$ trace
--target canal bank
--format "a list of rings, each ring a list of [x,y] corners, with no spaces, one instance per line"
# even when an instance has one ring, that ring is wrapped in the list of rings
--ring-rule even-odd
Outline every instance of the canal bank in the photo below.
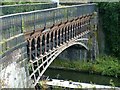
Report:
[[[51,90],[55,90],[52,88],[56,88],[56,90],[58,90],[58,88],[62,87],[60,88],[64,88],[64,90],[72,90],[70,89],[75,90],[77,89],[78,90],[80,89],[81,90],[81,89],[90,90],[119,90],[120,88],[116,87],[101,85],[91,84],[87,83],[83,83],[70,81],[65,80],[51,79],[46,79],[48,80],[41,81],[40,84],[43,88],[50,88],[51,86]]]
[[[116,86],[120,87],[120,78],[119,80],[120,74],[119,74],[120,69],[119,62],[117,62],[117,60],[110,57],[109,58],[107,57],[103,57],[103,58],[98,60],[98,59],[94,62],[83,62],[76,60],[71,60],[73,61],[67,60],[54,60],[54,61],[50,67],[45,73],[45,75],[50,76],[52,78],[57,78],[65,80],[69,80],[78,81],[85,83],[92,83],[104,85],[109,85]]]
[[[113,84],[118,87],[120,87],[120,79],[118,78],[108,76],[104,76],[95,74],[91,74],[86,72],[82,72],[74,70],[59,68],[55,68],[51,67],[49,68],[48,68],[44,75],[49,76],[51,78],[65,80],[78,82],[83,83],[88,83],[102,85],[113,86]]]

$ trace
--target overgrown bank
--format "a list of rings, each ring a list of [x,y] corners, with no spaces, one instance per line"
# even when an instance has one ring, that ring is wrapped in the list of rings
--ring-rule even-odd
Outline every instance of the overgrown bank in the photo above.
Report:
[[[56,67],[62,67],[66,69],[72,69],[78,71],[82,71],[86,72],[99,74],[104,75],[118,77],[120,77],[120,68],[119,63],[117,59],[109,56],[110,57],[106,56],[102,56],[98,58],[97,59],[95,62],[85,62],[78,60],[70,60],[72,61],[68,60],[54,60],[54,61],[51,66]]]
[[[105,36],[105,46],[104,50],[106,54],[116,57],[118,57],[120,61],[120,44],[119,46],[120,42],[120,19],[119,21],[120,17],[120,2],[111,2],[113,3],[109,2],[103,2],[105,3],[101,2],[103,3],[98,3],[99,13],[99,17],[100,23],[99,21],[100,28],[98,29],[102,30]],[[102,40],[103,35],[102,38],[100,34],[99,39],[101,38],[102,39],[98,42],[101,42]],[[101,47],[100,50],[102,49]]]

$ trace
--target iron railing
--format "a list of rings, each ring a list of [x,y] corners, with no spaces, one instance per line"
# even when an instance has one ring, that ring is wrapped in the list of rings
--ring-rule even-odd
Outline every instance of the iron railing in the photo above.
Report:
[[[51,26],[54,24],[58,24],[65,21],[70,20],[74,18],[76,18],[82,15],[91,14],[96,10],[95,4],[85,4],[83,5],[79,5],[71,6],[60,8],[55,8],[42,10],[38,10],[29,12],[14,14],[2,16],[0,16],[0,18],[2,21],[2,38],[6,39],[18,34],[21,34],[19,33],[35,30],[46,27]]]
[[[28,12],[14,14],[8,15],[0,16],[0,23],[1,21],[0,28],[2,38],[1,36],[0,41],[0,43],[5,41],[7,39],[11,38],[20,34],[24,32],[27,32],[40,29],[42,28],[46,29],[46,27],[49,27],[54,25],[52,24],[57,24],[67,21],[74,19],[72,18],[77,18],[77,17],[89,14],[91,14],[96,11],[96,4],[83,4],[81,5],[69,6],[61,8],[55,8],[43,10],[39,10]],[[4,46],[2,51],[4,51],[4,47],[7,47],[4,45],[2,45],[6,43],[3,43],[1,44],[0,45]]]

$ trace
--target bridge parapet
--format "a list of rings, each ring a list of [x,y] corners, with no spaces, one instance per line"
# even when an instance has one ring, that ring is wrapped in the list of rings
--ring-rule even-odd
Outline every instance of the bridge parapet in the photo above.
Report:
[[[46,29],[55,25],[57,25],[64,22],[69,21],[74,19],[88,14],[89,15],[94,14],[92,13],[96,11],[96,5],[94,4],[86,4],[82,5],[72,6],[62,8],[58,8],[43,10],[39,10],[30,12],[14,14],[2,16],[0,17],[1,25],[1,34],[2,36],[0,40],[0,45],[2,49],[2,52],[1,50],[0,54],[2,54],[11,48],[15,46],[14,45],[10,47],[8,46],[10,45],[6,45],[6,42],[9,41],[9,38],[12,38],[10,42],[12,42],[16,44],[17,44],[16,40],[14,40],[13,39],[13,38],[18,36],[19,34],[23,33],[27,33],[37,31],[41,30],[42,31],[46,30]],[[21,41],[19,40],[17,40],[17,41]],[[6,47],[3,47],[4,46]]]

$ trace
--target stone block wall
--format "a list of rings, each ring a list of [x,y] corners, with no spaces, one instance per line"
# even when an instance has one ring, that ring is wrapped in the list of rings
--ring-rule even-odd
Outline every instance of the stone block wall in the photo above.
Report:
[[[1,54],[0,59],[0,88],[27,88],[31,86],[30,83],[30,81],[28,81],[29,79],[28,65],[27,50],[26,45],[27,43],[24,38],[24,36],[22,33],[17,36],[13,37],[10,39],[3,43],[2,42],[2,46],[3,46],[5,47],[1,49],[6,52],[2,53],[4,54]],[[9,50],[6,50],[6,48],[8,48],[9,46]]]
[[[80,61],[84,60],[87,60],[87,55],[88,49],[87,51],[84,47],[80,46],[82,47],[76,45],[74,46],[72,46],[67,49],[60,54],[57,58],[59,59],[68,60],[82,60]]]

